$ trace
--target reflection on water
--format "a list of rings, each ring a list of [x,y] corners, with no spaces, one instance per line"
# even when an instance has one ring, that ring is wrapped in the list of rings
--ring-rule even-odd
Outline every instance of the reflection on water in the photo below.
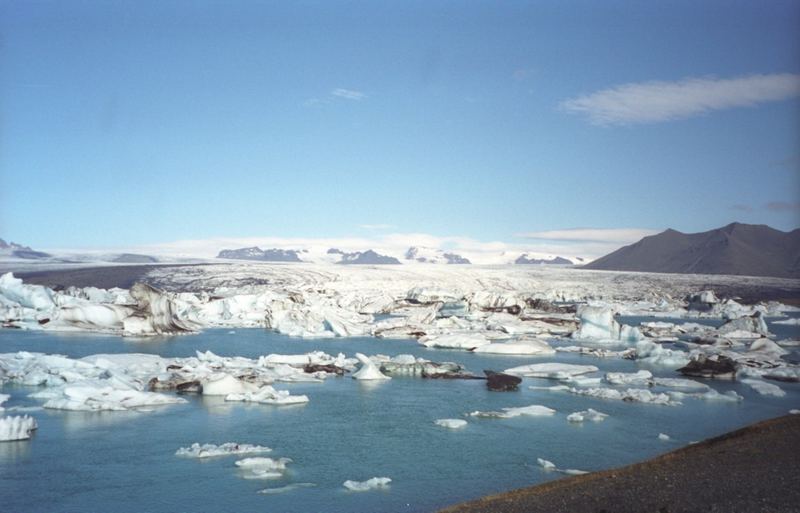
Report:
[[[32,435],[31,439],[27,440],[16,441],[0,442],[0,464],[4,465],[3,469],[6,469],[5,465],[12,465],[16,464],[21,460],[27,459],[29,457],[31,450],[31,443],[35,443],[36,435],[35,430]]]

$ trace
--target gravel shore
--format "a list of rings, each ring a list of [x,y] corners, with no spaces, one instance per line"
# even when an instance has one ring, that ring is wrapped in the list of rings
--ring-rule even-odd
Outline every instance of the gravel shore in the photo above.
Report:
[[[562,479],[536,486],[491,496],[443,509],[438,513],[650,513],[717,512],[721,513],[800,512],[800,474],[797,470],[800,463],[800,415],[788,415],[766,421],[668,453],[650,460],[629,466]]]

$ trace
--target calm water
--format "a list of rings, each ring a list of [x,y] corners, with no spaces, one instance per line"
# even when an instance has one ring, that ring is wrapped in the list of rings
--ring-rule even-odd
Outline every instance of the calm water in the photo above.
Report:
[[[528,389],[528,385],[552,385],[546,380],[526,379],[519,393],[489,393],[482,381],[447,381],[398,378],[383,383],[366,383],[338,377],[321,384],[279,384],[277,388],[309,395],[310,404],[290,407],[250,405],[188,395],[189,403],[145,413],[123,412],[83,413],[44,410],[33,412],[40,428],[31,441],[0,443],[0,510],[23,512],[113,511],[118,512],[234,511],[309,512],[428,512],[451,503],[561,477],[538,468],[536,458],[548,458],[561,468],[596,470],[630,463],[800,407],[800,386],[780,383],[788,396],[779,399],[759,396],[746,386],[733,383],[711,383],[720,393],[733,388],[746,399],[738,404],[685,400],[683,406],[671,407],[614,402]],[[256,329],[238,329],[232,334],[227,330],[209,330],[198,335],[139,340],[84,334],[70,336],[0,329],[0,353],[24,350],[80,356],[98,353],[152,353],[167,356],[192,356],[195,350],[209,350],[222,355],[256,356],[271,353],[303,353],[318,349],[331,353],[413,354],[437,361],[458,361],[476,373],[546,360],[592,364],[604,370],[637,371],[636,362],[560,355],[553,357],[482,356],[466,352],[425,349],[412,341],[360,339],[299,340]],[[294,461],[283,480],[243,480],[234,465],[235,456],[201,461],[174,457],[175,449],[196,442],[222,443],[228,441],[266,445],[274,449],[271,457],[291,457]],[[550,418],[472,419],[464,430],[450,431],[432,424],[438,418],[462,417],[466,412],[543,403],[559,412]],[[385,475],[394,480],[388,490],[359,493],[347,492],[341,485],[347,479],[362,480]],[[591,407],[610,415],[605,422],[576,425],[566,422],[566,414]],[[5,385],[1,392],[13,394],[5,406],[41,404],[25,396],[37,388]],[[259,495],[258,489],[313,482],[316,486],[277,495]],[[673,371],[649,367],[657,375],[676,376]],[[657,438],[661,431],[674,439],[664,443]]]

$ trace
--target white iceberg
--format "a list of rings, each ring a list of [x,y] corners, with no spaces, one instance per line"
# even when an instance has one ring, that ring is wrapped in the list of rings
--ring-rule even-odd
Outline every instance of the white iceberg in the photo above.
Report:
[[[563,380],[567,379],[580,375],[598,371],[598,367],[590,365],[584,365],[557,363],[539,363],[535,364],[525,365],[504,370],[503,373],[522,377],[543,378]]]
[[[434,421],[436,425],[450,429],[459,429],[467,426],[467,421],[462,419],[438,419]]]
[[[605,414],[590,408],[589,409],[582,411],[572,413],[567,416],[567,421],[575,423],[580,423],[585,421],[598,422],[605,420],[608,416],[608,414]]]
[[[671,437],[668,435],[663,433],[659,433],[658,438],[661,441],[667,441],[671,440]]]
[[[343,486],[350,491],[361,492],[389,487],[388,486],[392,480],[387,477],[375,477],[361,482],[352,480],[348,480],[343,483]]]
[[[492,343],[484,334],[478,333],[455,333],[449,334],[423,337],[418,340],[419,344],[423,345],[430,348],[459,349],[473,350],[479,347]]]
[[[273,450],[268,447],[256,445],[229,442],[218,445],[193,443],[190,447],[183,447],[178,449],[175,454],[177,456],[202,459],[205,458],[222,456],[252,454],[267,453]]]
[[[784,397],[787,393],[776,385],[761,380],[753,379],[742,379],[741,382],[749,386],[754,390],[761,395],[777,397]]]
[[[356,353],[356,357],[362,365],[358,372],[353,374],[352,378],[359,380],[389,380],[391,377],[384,375],[376,364],[365,355],[361,353]]]
[[[268,385],[266,385],[254,392],[249,392],[229,394],[225,396],[225,401],[258,402],[256,403],[275,405],[286,405],[303,404],[309,402],[309,398],[305,395],[292,395],[287,391],[283,390],[279,391]]]
[[[502,411],[475,411],[469,414],[471,416],[487,418],[512,418],[522,416],[551,416],[555,414],[556,410],[540,405],[530,405],[532,406],[520,407],[512,407],[502,408]]]
[[[0,441],[12,441],[29,439],[33,431],[38,428],[37,422],[34,418],[27,415],[17,416],[0,417]]]
[[[499,354],[524,355],[551,355],[556,352],[546,341],[534,339],[526,339],[511,342],[499,343],[492,343],[480,346],[474,349],[474,353]]]

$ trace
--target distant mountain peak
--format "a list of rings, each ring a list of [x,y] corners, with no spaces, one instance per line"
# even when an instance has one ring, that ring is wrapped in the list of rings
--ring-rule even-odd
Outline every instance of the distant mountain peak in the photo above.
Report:
[[[458,254],[444,251],[439,249],[417,246],[413,246],[408,248],[404,256],[406,260],[410,260],[422,263],[445,264],[471,264],[470,260]]]
[[[298,255],[301,252],[297,250],[290,250],[274,248],[263,250],[256,246],[252,247],[248,247],[230,250],[226,249],[221,250],[217,256],[217,258],[258,261],[281,262],[302,262]]]
[[[31,247],[22,245],[14,242],[7,242],[0,238],[0,254],[24,259],[35,259],[48,258],[53,256],[47,253],[33,250]]]

